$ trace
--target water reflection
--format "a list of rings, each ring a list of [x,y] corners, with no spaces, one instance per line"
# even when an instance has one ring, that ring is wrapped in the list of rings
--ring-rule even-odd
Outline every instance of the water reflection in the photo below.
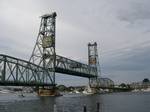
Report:
[[[10,96],[6,96],[2,95],[4,96],[0,96],[0,112],[54,112],[54,110],[55,98],[53,97],[40,97],[36,96],[28,97],[30,96],[22,98],[21,98],[17,96],[9,95]],[[1,100],[2,99],[4,100]]]
[[[89,95],[91,96],[87,95],[89,96],[83,95],[68,95],[70,96],[62,97],[61,97],[56,100],[56,104],[58,109],[58,112],[83,112],[83,106],[86,105],[88,112],[96,112],[96,106],[97,102],[99,102],[101,98],[100,97],[99,95]]]
[[[72,94],[73,95],[65,95],[61,97],[47,97],[29,96],[21,98],[17,96],[10,95],[6,95],[0,96],[0,112],[10,112],[11,109],[11,112],[83,112],[83,106],[86,105],[87,107],[88,112],[94,112],[96,107],[96,103],[99,98],[100,100],[100,96],[92,95],[94,96],[88,96],[77,94],[76,95]]]

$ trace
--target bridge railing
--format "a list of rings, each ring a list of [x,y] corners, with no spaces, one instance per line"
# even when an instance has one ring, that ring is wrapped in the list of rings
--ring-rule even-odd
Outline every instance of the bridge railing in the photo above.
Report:
[[[90,77],[88,78],[92,77],[96,77],[97,75],[97,70],[96,68],[89,65],[84,64],[70,59],[57,55],[56,58],[56,69],[55,67],[56,72],[68,74],[73,75],[84,77]]]
[[[49,86],[54,84],[50,76],[50,72],[47,70],[39,66],[24,60],[23,60],[9,56],[0,54],[0,85],[23,86],[34,86],[38,85],[39,87],[41,85],[45,86]]]

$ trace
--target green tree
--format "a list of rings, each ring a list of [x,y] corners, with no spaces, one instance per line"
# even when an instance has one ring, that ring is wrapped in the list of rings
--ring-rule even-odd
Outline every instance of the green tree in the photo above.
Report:
[[[147,83],[150,82],[148,78],[145,78],[143,81],[143,83]]]
[[[57,88],[61,91],[65,91],[66,90],[66,86],[62,85],[58,85]]]
[[[120,87],[124,87],[123,88],[128,86],[124,83],[122,83],[118,86]]]

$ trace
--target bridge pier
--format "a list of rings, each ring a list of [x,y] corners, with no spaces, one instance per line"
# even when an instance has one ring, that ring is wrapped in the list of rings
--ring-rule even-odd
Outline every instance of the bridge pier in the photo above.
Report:
[[[56,89],[58,88],[53,87],[51,88],[38,88],[37,93],[39,96],[60,96],[60,94],[58,90]]]

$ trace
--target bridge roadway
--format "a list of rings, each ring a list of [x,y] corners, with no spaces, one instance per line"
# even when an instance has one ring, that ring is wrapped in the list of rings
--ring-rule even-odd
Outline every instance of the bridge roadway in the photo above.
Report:
[[[62,73],[70,75],[84,77],[89,78],[96,77],[97,75],[97,73],[96,68],[92,67],[88,66],[90,65],[83,64],[79,62],[71,60],[61,56],[56,55],[56,64],[55,68],[50,68],[46,69],[42,67],[24,60],[13,57],[6,55],[0,54],[0,85],[9,86],[54,86],[55,84],[56,83],[52,80],[51,75],[52,72]]]

